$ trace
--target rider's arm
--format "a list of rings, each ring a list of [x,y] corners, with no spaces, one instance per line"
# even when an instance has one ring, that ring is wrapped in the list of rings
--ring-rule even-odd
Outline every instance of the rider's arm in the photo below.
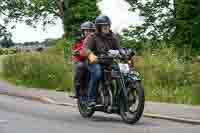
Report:
[[[94,37],[94,35],[92,34],[88,36],[87,36],[85,40],[84,41],[85,49],[84,47],[84,52],[87,57],[88,57],[90,53],[91,53],[95,50],[96,44]]]
[[[113,35],[115,43],[114,44],[114,48],[112,49],[120,49],[120,42],[118,37],[114,34]]]
[[[97,57],[94,53],[96,45],[96,42],[93,34],[89,35],[84,41],[85,49],[84,47],[84,52],[85,56],[89,59],[90,63],[96,63],[97,59]]]

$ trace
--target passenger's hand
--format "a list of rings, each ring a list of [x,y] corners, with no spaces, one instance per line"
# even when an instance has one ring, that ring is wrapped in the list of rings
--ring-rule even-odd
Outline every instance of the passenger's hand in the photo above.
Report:
[[[97,61],[97,56],[95,54],[91,53],[90,53],[88,57],[89,61],[91,64],[95,64]]]

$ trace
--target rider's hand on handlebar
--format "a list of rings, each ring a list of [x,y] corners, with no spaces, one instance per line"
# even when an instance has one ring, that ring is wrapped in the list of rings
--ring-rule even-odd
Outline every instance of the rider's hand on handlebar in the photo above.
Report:
[[[95,54],[91,53],[90,53],[88,57],[89,61],[91,64],[95,64],[97,61],[97,56]]]

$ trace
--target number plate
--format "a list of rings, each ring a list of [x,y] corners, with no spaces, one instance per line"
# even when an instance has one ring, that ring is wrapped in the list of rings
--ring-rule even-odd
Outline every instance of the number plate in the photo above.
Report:
[[[118,63],[120,64],[118,64],[121,72],[124,73],[129,73],[130,72],[130,68],[128,64]]]

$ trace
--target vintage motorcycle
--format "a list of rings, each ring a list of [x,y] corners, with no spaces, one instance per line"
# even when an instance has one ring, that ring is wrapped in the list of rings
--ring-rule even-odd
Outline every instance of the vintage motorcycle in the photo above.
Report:
[[[131,58],[135,55],[134,51],[130,49],[122,49],[118,50],[110,50],[106,52],[102,52],[102,53],[98,58],[98,63],[102,66],[103,78],[98,82],[97,93],[97,98],[96,105],[93,109],[89,108],[87,102],[86,103],[81,101],[81,98],[78,98],[77,102],[79,111],[82,116],[82,117],[87,118],[92,117],[95,111],[99,111],[107,113],[112,113],[119,114],[122,118],[125,123],[132,124],[136,123],[141,117],[143,113],[145,100],[144,92],[144,88],[141,84],[141,79],[139,78],[140,74],[136,71],[133,68],[130,62],[129,62]]]

